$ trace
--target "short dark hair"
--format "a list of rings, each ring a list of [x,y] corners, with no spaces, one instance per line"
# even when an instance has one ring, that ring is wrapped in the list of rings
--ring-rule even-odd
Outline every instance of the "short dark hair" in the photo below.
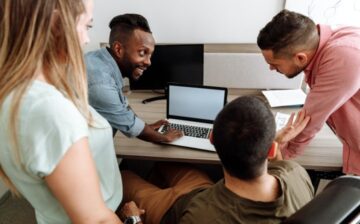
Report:
[[[109,40],[109,44],[112,45],[115,41],[119,41],[122,43],[126,43],[128,39],[132,34],[135,29],[139,29],[146,32],[151,33],[152,33],[147,20],[146,19],[146,18],[141,15],[137,14],[122,14],[124,15],[119,15],[115,17],[111,20],[109,24],[109,28],[111,29]]]
[[[259,99],[253,96],[244,96],[236,99],[231,102],[218,114],[214,123],[213,132],[213,142],[220,159],[224,168],[230,175],[243,180],[250,180],[260,176],[265,168],[265,162],[267,158],[268,152],[271,146],[275,136],[275,121],[272,113],[266,104]]]
[[[317,47],[318,42],[316,36],[318,35],[316,25],[310,18],[301,14],[287,10],[282,10],[261,30],[257,38],[257,44],[261,50],[272,50],[275,55],[292,55],[294,51],[299,49],[297,48],[309,49],[313,49]]]

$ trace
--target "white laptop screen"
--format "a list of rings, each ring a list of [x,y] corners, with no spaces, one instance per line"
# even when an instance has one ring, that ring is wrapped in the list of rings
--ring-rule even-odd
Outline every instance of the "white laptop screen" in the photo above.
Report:
[[[215,119],[220,110],[223,108],[226,103],[227,93],[227,89],[218,87],[195,86],[191,86],[175,84],[169,84],[168,88],[167,117],[170,118],[184,119],[188,120],[205,122],[212,123]]]

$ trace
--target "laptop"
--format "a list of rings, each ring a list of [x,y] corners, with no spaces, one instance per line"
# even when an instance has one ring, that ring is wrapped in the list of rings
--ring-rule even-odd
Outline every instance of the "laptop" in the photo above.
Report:
[[[210,143],[209,136],[212,129],[213,123],[217,115],[222,109],[225,106],[227,98],[227,89],[220,87],[200,86],[180,84],[173,83],[169,83],[167,87],[167,104],[166,115],[170,125],[159,127],[159,133],[165,133],[170,128],[181,130],[184,132],[184,136],[172,142],[166,144],[175,145],[216,152],[214,146]]]

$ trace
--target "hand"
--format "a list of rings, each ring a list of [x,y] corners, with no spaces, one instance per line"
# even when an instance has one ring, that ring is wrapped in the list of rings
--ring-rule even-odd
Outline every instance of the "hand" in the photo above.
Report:
[[[147,124],[145,126],[143,130],[138,137],[140,139],[151,142],[158,142],[156,143],[165,142],[170,142],[175,140],[184,135],[181,131],[180,131],[172,129],[168,130],[164,133],[161,133],[154,129],[154,128],[158,128],[163,124],[168,124],[168,121],[164,120],[159,120],[161,121],[156,122],[151,126]]]
[[[297,113],[298,114],[294,122],[294,119],[295,113],[292,113],[285,127],[280,130],[276,133],[276,136],[275,141],[279,143],[280,145],[286,143],[294,138],[300,133],[301,133],[306,126],[310,120],[310,116],[306,116],[306,110],[302,110]]]
[[[167,125],[168,123],[168,121],[163,119],[161,120],[160,120],[152,124],[147,125],[152,129],[155,130],[159,129],[162,125]]]
[[[162,142],[171,142],[183,136],[184,134],[183,132],[175,129],[169,129],[166,133],[162,134],[164,135],[164,141]]]
[[[133,201],[129,201],[131,202],[125,203],[125,204],[121,209],[121,217],[125,219],[126,217],[133,216],[140,216],[144,214],[145,214],[145,210],[143,209],[138,208],[135,202]]]

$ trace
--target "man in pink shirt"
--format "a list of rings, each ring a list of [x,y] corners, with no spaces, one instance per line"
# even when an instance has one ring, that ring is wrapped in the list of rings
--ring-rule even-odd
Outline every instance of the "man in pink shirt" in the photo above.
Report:
[[[289,78],[293,78],[303,71],[310,90],[304,105],[304,109],[311,119],[306,128],[294,139],[281,147],[284,158],[291,158],[302,153],[305,147],[326,122],[336,133],[343,144],[343,173],[360,175],[360,49],[360,28],[350,27],[342,27],[334,30],[325,25],[317,25],[309,18],[300,14],[286,10],[282,10],[259,33],[257,43],[261,50],[263,55],[271,70],[275,69]]]

